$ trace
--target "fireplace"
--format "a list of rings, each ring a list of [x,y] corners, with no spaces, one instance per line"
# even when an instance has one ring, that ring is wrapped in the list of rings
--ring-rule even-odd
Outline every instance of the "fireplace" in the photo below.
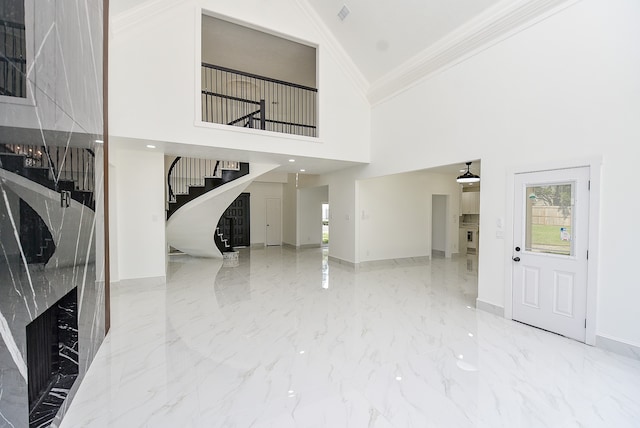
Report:
[[[77,288],[76,287],[26,326],[29,417],[29,427],[46,427],[54,418],[69,392],[79,373],[78,356],[78,333]]]

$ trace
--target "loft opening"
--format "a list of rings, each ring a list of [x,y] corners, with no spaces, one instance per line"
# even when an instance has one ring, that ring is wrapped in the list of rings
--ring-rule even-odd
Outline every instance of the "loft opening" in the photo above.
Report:
[[[317,137],[317,101],[316,48],[208,15],[202,15],[201,65],[202,121],[254,129],[313,137]]]

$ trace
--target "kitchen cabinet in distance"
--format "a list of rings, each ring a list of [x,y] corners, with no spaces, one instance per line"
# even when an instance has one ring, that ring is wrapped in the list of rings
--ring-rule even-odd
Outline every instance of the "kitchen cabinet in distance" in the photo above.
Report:
[[[462,214],[479,214],[480,208],[480,192],[462,192]]]

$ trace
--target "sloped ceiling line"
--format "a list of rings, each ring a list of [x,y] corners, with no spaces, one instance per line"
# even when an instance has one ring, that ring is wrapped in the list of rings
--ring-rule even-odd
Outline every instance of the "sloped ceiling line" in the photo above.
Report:
[[[547,18],[576,3],[581,0],[527,0],[508,4],[501,3],[483,13],[446,37],[399,66],[389,73],[372,84],[368,93],[369,101],[373,106],[407,89],[436,72],[456,64],[497,43]]]
[[[375,105],[411,87],[435,73],[461,62],[486,49],[580,1],[576,0],[505,0],[490,8],[407,61],[399,65],[390,72],[374,82],[369,82],[330,29],[307,0],[294,0],[302,12],[316,28],[323,42],[321,51],[326,50],[337,62],[345,75],[371,104]],[[148,0],[126,12],[115,16],[112,23],[112,32],[116,34],[141,22],[152,16],[157,15],[189,0]]]
[[[359,91],[365,98],[370,85],[367,80],[335,37],[309,3],[305,0],[295,0],[299,7],[311,22],[315,25],[318,32],[326,40],[326,45],[324,46],[333,57]]]

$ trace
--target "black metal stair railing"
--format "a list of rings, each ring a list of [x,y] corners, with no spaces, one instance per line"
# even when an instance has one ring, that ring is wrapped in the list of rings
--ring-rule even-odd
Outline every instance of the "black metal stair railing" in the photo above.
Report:
[[[167,219],[182,206],[194,199],[220,186],[243,176],[249,174],[249,164],[242,162],[234,162],[183,157],[177,157],[172,163],[167,174],[167,198],[168,202]]]
[[[200,159],[184,157],[176,157],[172,163],[168,171],[167,178],[168,202],[176,202],[176,195],[188,194],[191,187],[197,187],[204,186],[206,177],[215,178],[221,178],[220,161],[208,159]]]
[[[202,120],[208,122],[313,137],[317,136],[316,115],[317,89],[305,86],[214,65],[202,63]]]
[[[69,207],[69,198],[77,201],[90,209],[95,210],[94,184],[95,176],[95,155],[90,149],[71,147],[48,147],[35,145],[13,144],[0,144],[0,168],[12,172],[40,185],[60,193],[60,200],[61,206]],[[53,255],[56,250],[52,234],[47,225],[37,212],[24,201],[20,200],[19,234],[21,243],[27,263],[46,264]]]
[[[67,192],[71,198],[93,210],[95,209],[94,185],[95,179],[95,155],[91,149],[76,147],[59,147],[17,144],[0,144],[0,168],[10,171],[57,192]]]

